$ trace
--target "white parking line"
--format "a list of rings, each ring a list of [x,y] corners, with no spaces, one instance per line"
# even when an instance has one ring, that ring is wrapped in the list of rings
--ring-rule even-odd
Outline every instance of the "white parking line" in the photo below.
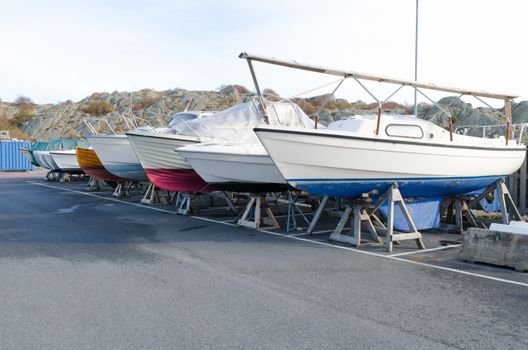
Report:
[[[460,244],[453,244],[455,245],[440,246],[440,247],[425,249],[418,250],[407,252],[399,253],[389,255],[392,257],[402,256],[416,254],[425,253],[429,252],[442,250],[459,247],[462,245]]]
[[[266,230],[259,230],[258,231],[272,235],[303,242],[338,249],[344,250],[391,260],[402,262],[434,269],[446,271],[489,280],[526,287],[528,287],[528,283],[515,281],[462,270],[425,263],[398,257],[403,254],[386,255],[357,249],[358,248],[347,247],[300,237]],[[25,181],[28,183],[40,186],[52,188],[76,193],[134,206],[138,207],[176,215],[176,213],[168,210],[147,206],[141,204],[133,203],[113,198],[105,197],[91,193],[54,186],[31,181]],[[188,216],[195,219],[221,224],[233,227],[237,227],[237,225],[232,223],[196,216]],[[419,252],[424,252],[424,250],[420,250]],[[440,247],[446,249],[446,247]]]

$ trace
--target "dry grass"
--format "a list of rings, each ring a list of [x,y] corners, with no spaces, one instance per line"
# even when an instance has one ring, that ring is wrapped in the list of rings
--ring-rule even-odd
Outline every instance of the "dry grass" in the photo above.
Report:
[[[317,107],[313,104],[303,99],[297,99],[292,102],[295,102],[308,116],[315,114],[317,111]]]
[[[137,102],[132,106],[132,111],[137,111],[145,109],[151,106],[155,103],[159,101],[159,98],[154,97],[150,96],[144,96]]]
[[[93,116],[98,116],[106,114],[113,112],[114,108],[112,104],[96,99],[91,99],[88,103],[88,105],[83,108],[82,109],[83,112],[89,114]]]
[[[34,141],[35,139],[31,137],[18,128],[17,126],[13,124],[15,117],[11,117],[6,115],[0,115],[0,130],[7,130],[9,133],[11,138],[15,138],[19,139],[24,140]]]

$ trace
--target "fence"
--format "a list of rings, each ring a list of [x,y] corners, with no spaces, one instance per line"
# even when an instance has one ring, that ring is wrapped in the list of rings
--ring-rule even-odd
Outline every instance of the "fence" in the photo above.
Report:
[[[514,200],[521,214],[528,214],[527,203],[527,162],[526,158],[519,170],[508,178],[508,188],[512,197]]]

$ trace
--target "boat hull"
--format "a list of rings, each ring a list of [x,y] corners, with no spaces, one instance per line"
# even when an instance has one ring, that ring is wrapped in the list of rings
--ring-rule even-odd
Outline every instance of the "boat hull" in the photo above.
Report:
[[[372,191],[385,192],[392,183],[397,183],[402,194],[407,197],[424,197],[454,195],[466,193],[486,187],[501,177],[511,174],[519,168],[527,152],[524,146],[505,148],[458,146],[432,144],[361,137],[348,137],[342,134],[321,131],[305,132],[293,130],[275,130],[271,128],[257,128],[255,131],[282,174],[293,187],[315,194],[353,198]]]
[[[127,179],[132,181],[145,182],[149,180],[139,160],[126,135],[97,135],[95,136],[88,136],[87,138],[100,160],[106,170],[118,177]]]
[[[77,161],[76,150],[71,150],[69,151],[54,151],[50,152],[51,157],[57,166],[60,171],[71,173],[83,173],[83,172],[79,165]]]
[[[192,144],[196,144],[200,141],[196,138],[167,134],[132,132],[126,134],[149,180],[156,186],[161,189],[179,192],[208,192],[214,190],[195,172],[187,161],[174,150],[178,148]]]
[[[145,170],[148,177],[153,184],[159,188],[170,191],[179,192],[209,192],[213,190],[193,169],[147,169]]]
[[[181,148],[178,151],[191,165],[196,172],[208,183],[221,190],[237,192],[278,192],[287,190],[289,186],[278,170],[265,150],[261,145],[215,144],[208,145],[204,144],[201,145]]]
[[[39,166],[47,170],[51,171],[57,169],[58,169],[58,167],[53,160],[50,154],[50,151],[33,151],[33,154]]]
[[[102,164],[96,154],[94,150],[85,148],[77,147],[76,157],[80,167],[86,174],[99,180],[113,182],[126,182],[127,180],[116,176],[107,171]]]

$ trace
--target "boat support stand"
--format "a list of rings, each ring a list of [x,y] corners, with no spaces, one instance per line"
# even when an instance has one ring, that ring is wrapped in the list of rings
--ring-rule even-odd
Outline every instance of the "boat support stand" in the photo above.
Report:
[[[176,213],[180,215],[189,215],[192,213],[192,209],[191,204],[193,200],[194,196],[194,194],[185,192],[178,192],[176,198]]]
[[[112,192],[112,196],[119,198],[126,197],[130,197],[130,193],[129,192],[133,186],[135,182],[127,183],[118,182],[116,187],[113,193]]]
[[[147,205],[165,205],[174,202],[177,194],[176,192],[165,191],[157,187],[152,183],[150,182],[146,189],[142,198],[140,202]]]
[[[310,222],[305,215],[305,213],[300,209],[301,203],[299,203],[299,198],[302,192],[298,191],[294,191],[288,190],[288,201],[287,220],[286,231],[289,232],[295,230],[301,230],[302,228],[298,225],[296,216],[300,216],[309,226]]]
[[[90,176],[87,186],[85,187],[85,191],[88,192],[96,192],[103,191],[104,189],[104,182],[96,179],[97,178],[91,177]]]
[[[337,217],[341,217],[345,211],[341,198],[334,198],[335,200],[334,207],[326,209],[326,207],[330,198],[329,196],[323,196],[317,208],[306,232],[306,233],[311,236],[323,212],[331,216]]]
[[[467,196],[458,196],[446,198],[447,203],[448,202],[454,203],[455,229],[458,233],[464,232],[464,217],[466,218],[470,226],[477,227],[488,228],[482,223],[477,221],[471,210],[474,207],[484,198],[495,191],[497,191],[500,208],[500,222],[503,224],[509,224],[511,218],[516,220],[523,221],[520,213],[506,185],[504,178],[501,178],[489,186],[480,194],[476,198],[471,198]]]
[[[371,202],[367,200],[357,200],[352,202],[344,203],[344,210],[341,214],[338,224],[330,236],[328,240],[351,244],[359,248],[363,240],[362,233],[362,226],[366,226],[368,232],[373,242],[376,243],[381,244],[382,242],[372,221],[373,219],[381,228],[387,229],[374,213],[369,214],[366,209],[373,207]],[[349,219],[351,220],[351,229],[345,232],[345,229]]]
[[[362,242],[362,226],[365,225],[374,243],[383,243],[378,235],[378,230],[385,231],[386,238],[384,244],[387,252],[392,252],[393,244],[398,243],[404,240],[414,240],[419,249],[425,249],[421,233],[418,231],[396,183],[394,183],[389,188],[378,200],[373,206],[369,200],[357,200],[350,203],[343,203],[345,209],[340,218],[339,222],[329,239],[335,241],[347,243],[359,247]],[[411,232],[403,233],[394,230],[395,203],[399,206]],[[388,212],[386,225],[385,226],[375,214],[386,201],[388,204]],[[349,219],[352,220],[351,234],[344,234],[343,231]],[[373,221],[378,225],[374,225]]]
[[[255,229],[279,229],[280,227],[272,211],[267,203],[265,194],[250,194],[249,201],[244,210],[241,217],[237,222],[237,225],[248,228]],[[265,212],[267,216],[263,216]],[[263,225],[269,225],[267,226],[261,226]]]
[[[329,199],[329,196],[324,196],[320,202],[315,213],[313,218],[312,219],[306,232],[308,235],[312,235],[314,229],[320,217],[325,209],[325,207]]]

